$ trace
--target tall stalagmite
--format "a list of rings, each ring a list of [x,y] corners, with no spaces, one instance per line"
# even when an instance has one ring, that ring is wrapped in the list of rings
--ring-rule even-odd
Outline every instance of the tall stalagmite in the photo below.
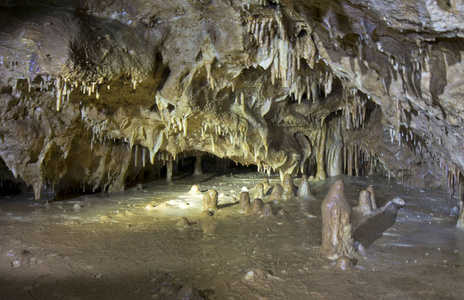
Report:
[[[342,180],[337,180],[332,186],[324,199],[321,206],[322,218],[322,245],[320,251],[322,256],[332,260],[337,259],[342,256],[353,257],[355,251],[353,243],[351,217],[352,211],[344,192],[344,185]]]

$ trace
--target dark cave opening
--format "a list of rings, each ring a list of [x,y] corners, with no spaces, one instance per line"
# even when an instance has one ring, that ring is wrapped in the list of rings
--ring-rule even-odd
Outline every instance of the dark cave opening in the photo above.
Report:
[[[3,159],[0,156],[0,195],[3,196],[15,195],[20,193],[26,190],[26,185],[20,178],[16,178],[12,172],[7,166]]]
[[[227,158],[222,158],[206,152],[198,152],[194,153],[190,152],[184,154],[180,154],[172,162],[172,180],[174,181],[193,175],[208,174],[221,175],[254,172],[258,169],[256,165],[244,165],[235,162],[231,159]],[[127,181],[126,188],[132,187],[155,180],[166,180],[167,178],[168,166],[167,168],[168,160],[156,160],[153,165],[147,161],[144,167],[140,168],[137,173],[132,179]],[[201,159],[201,170],[199,174],[195,164],[199,156]]]

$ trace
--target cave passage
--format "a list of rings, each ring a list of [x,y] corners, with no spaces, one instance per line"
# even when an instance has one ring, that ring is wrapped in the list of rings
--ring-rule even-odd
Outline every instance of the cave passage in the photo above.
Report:
[[[0,298],[19,299],[23,298],[96,299],[106,298],[203,299],[356,299],[361,298],[456,299],[464,292],[459,280],[463,264],[464,218],[464,104],[464,6],[458,1],[298,0],[157,0],[135,1],[0,0],[0,278]]]

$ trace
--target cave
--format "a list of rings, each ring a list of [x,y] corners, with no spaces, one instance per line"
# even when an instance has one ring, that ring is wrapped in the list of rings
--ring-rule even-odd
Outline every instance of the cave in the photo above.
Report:
[[[464,5],[461,1],[295,0],[136,0],[132,1],[56,0],[1,0],[0,5],[0,258],[0,299],[10,299],[459,299],[463,294],[464,243],[463,177],[464,167]]]

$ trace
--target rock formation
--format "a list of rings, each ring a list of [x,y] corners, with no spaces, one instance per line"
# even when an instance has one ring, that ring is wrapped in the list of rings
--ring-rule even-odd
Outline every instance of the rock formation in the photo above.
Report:
[[[364,190],[360,192],[358,203],[357,205],[354,209],[359,211],[360,212],[364,215],[368,215],[372,213],[373,211],[371,196],[370,192],[368,190]]]
[[[353,243],[351,218],[352,212],[351,208],[344,193],[344,185],[342,180],[337,180],[332,186],[323,201],[321,206],[322,220],[322,245],[320,249],[321,255],[329,259],[335,260],[342,256],[353,257],[355,251]]]
[[[213,189],[204,194],[203,199],[203,211],[209,212],[207,211],[215,212],[218,208],[218,192],[215,190]]]
[[[261,172],[291,174],[313,170],[315,180],[342,174],[354,175],[377,174],[392,176],[411,184],[450,189],[450,194],[457,193],[464,168],[463,90],[464,66],[463,53],[464,7],[455,1],[378,1],[370,0],[310,1],[276,0],[144,1],[46,0],[14,1],[0,1],[0,159],[1,179],[19,188],[32,187],[38,200],[44,191],[69,192],[118,191],[146,172],[157,178],[166,165],[168,182],[180,157],[199,157],[205,153],[246,165],[256,165]]]
[[[247,213],[250,212],[251,208],[249,193],[247,192],[243,192],[240,194],[239,207],[239,211],[243,213]]]
[[[263,198],[265,196],[264,189],[264,185],[263,183],[259,183],[251,189],[250,192],[253,196],[253,198]]]
[[[369,192],[370,196],[372,210],[375,211],[377,210],[377,205],[375,196],[375,192],[373,187],[371,184],[366,190]]]
[[[257,198],[255,199],[254,199],[252,204],[251,205],[251,213],[254,214],[261,214],[264,206],[264,204],[262,200],[258,198]]]
[[[201,194],[201,191],[199,186],[197,185],[192,185],[190,191],[189,190],[188,194],[193,195],[197,195]]]
[[[459,228],[464,229],[464,214],[463,203],[461,200],[460,207],[460,212],[457,223],[456,227]]]
[[[296,187],[294,186],[293,177],[289,174],[285,174],[285,175],[282,182],[283,191],[282,198],[285,200],[291,200],[293,197]]]
[[[271,195],[269,196],[269,200],[282,200],[283,195],[284,191],[281,185],[279,184],[275,184],[271,191]]]
[[[297,193],[298,197],[303,198],[309,198],[311,195],[310,185],[308,179],[307,175],[303,175],[299,184]]]
[[[263,193],[266,195],[268,193],[270,185],[269,182],[268,178],[264,178],[261,183],[263,184]]]

